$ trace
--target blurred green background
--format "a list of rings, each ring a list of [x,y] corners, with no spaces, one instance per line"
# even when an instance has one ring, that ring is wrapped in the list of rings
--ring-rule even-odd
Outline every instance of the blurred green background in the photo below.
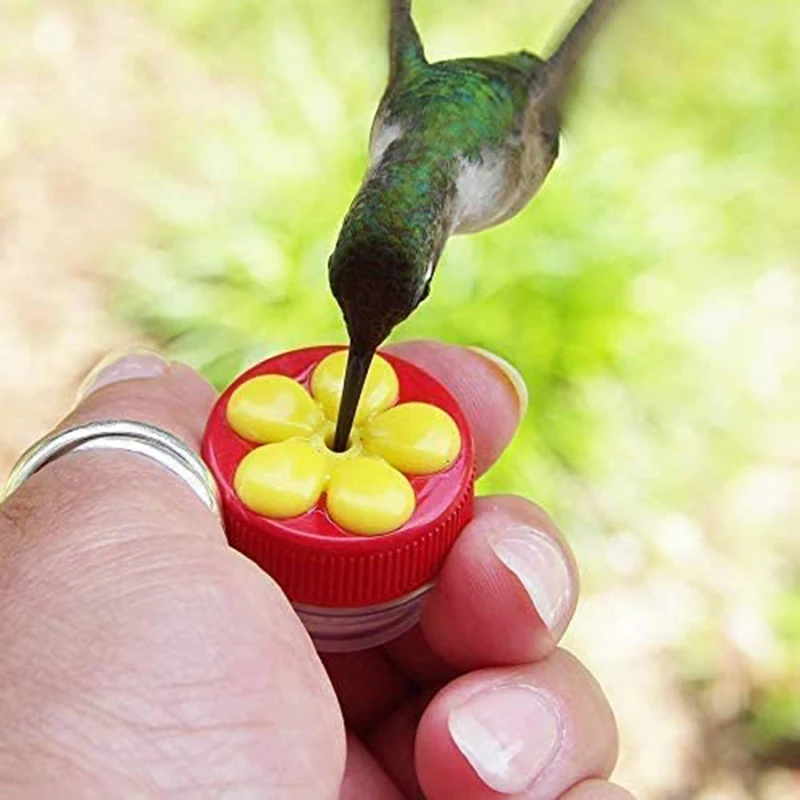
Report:
[[[787,798],[800,795],[800,369],[800,93],[796,60],[800,47],[800,9],[795,0],[697,2],[644,0],[626,6],[588,61],[557,167],[536,201],[515,220],[487,233],[452,240],[427,301],[396,337],[431,337],[493,349],[519,366],[531,389],[531,409],[514,446],[483,483],[483,490],[520,492],[535,498],[553,513],[577,550],[586,593],[567,643],[596,671],[619,713],[623,751],[617,777],[645,800]],[[342,216],[364,173],[368,128],[386,76],[384,2],[357,0],[115,0],[108,2],[6,0],[0,12],[0,351],[3,360],[0,468],[64,411],[80,374],[110,346],[145,340],[200,368],[220,387],[244,367],[276,351],[344,338],[338,311],[327,290],[326,265]],[[416,0],[415,13],[431,59],[545,47],[571,10],[567,0],[472,0],[458,4]]]

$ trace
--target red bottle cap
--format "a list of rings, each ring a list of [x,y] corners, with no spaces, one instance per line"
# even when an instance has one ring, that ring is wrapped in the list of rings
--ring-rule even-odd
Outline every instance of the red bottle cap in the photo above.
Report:
[[[421,402],[436,405],[449,414],[459,428],[462,447],[455,461],[443,471],[425,476],[407,476],[416,496],[416,508],[410,519],[398,530],[382,535],[366,536],[349,533],[332,520],[326,509],[324,494],[313,508],[301,516],[281,520],[264,517],[245,507],[233,489],[235,472],[242,459],[257,446],[233,432],[227,421],[227,404],[233,392],[243,383],[261,375],[278,374],[293,378],[308,389],[314,368],[326,357],[342,347],[316,347],[286,353],[260,363],[238,378],[220,397],[210,415],[203,443],[203,455],[219,486],[229,544],[256,562],[275,579],[293,603],[338,608],[371,606],[395,600],[420,589],[435,577],[457,536],[472,517],[474,490],[474,450],[472,438],[465,416],[448,390],[421,368],[386,353],[380,354],[394,369],[400,382],[398,403]]]

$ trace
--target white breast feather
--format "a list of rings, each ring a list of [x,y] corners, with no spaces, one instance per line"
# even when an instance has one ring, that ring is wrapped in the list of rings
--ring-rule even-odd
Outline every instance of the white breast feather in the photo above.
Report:
[[[500,218],[506,210],[507,192],[506,164],[505,159],[494,153],[487,153],[478,161],[471,161],[462,157],[460,169],[456,184],[456,198],[454,226],[454,232],[461,233],[476,231],[491,226],[495,220]]]
[[[370,161],[373,168],[379,164],[383,156],[391,144],[402,136],[404,132],[404,127],[399,121],[387,124],[380,124],[375,130],[370,143]]]

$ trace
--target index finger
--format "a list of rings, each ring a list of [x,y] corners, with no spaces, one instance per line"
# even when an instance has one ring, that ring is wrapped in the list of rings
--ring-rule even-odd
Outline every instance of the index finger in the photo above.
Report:
[[[14,525],[64,540],[68,530],[79,532],[89,529],[80,522],[87,518],[108,523],[102,529],[120,536],[122,527],[128,535],[133,531],[170,531],[179,530],[222,543],[224,539],[219,521],[184,482],[158,464],[137,454],[121,450],[71,452],[47,464],[23,484],[2,506],[2,515],[13,521]],[[215,394],[202,378],[187,367],[169,362],[156,354],[136,352],[115,360],[93,375],[78,404],[56,430],[62,430],[92,422],[107,420],[127,420],[154,425],[173,434],[198,452],[203,428]],[[57,527],[52,524],[53,519],[60,520]]]

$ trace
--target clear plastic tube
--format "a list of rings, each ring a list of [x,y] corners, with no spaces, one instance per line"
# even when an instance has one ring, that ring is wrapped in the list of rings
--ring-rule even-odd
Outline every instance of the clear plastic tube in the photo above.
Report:
[[[391,602],[379,605],[357,608],[331,608],[294,604],[295,609],[309,632],[318,650],[322,652],[353,652],[382,645],[400,636],[412,628],[419,620],[422,599],[434,584],[429,583],[412,593]]]

